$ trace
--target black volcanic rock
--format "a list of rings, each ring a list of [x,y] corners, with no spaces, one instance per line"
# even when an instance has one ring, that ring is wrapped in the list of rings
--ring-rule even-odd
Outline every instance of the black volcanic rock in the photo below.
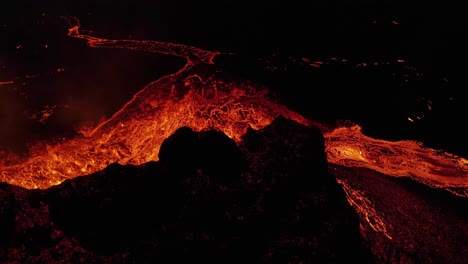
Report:
[[[182,127],[177,130],[170,136],[161,144],[160,151],[158,155],[160,161],[166,164],[170,170],[177,170],[194,169],[196,162],[197,157],[196,154],[198,147],[198,134],[188,127]]]
[[[0,183],[0,260],[5,259],[8,255],[7,249],[9,245],[9,242],[13,239],[14,235],[14,231],[16,227],[15,223],[16,209],[17,206],[14,194],[13,195],[11,186],[4,183]]]
[[[370,244],[376,263],[440,263],[463,264],[467,263],[468,257],[468,249],[466,245],[468,230],[468,199],[451,193],[444,189],[423,184],[408,177],[393,177],[365,168],[348,167],[333,164],[329,166],[330,171],[350,189],[356,194],[360,194],[364,196],[353,197],[361,211],[362,234]],[[366,207],[371,200],[372,207]]]
[[[315,127],[306,127],[280,116],[271,125],[260,131],[249,130],[244,137],[241,146],[249,158],[251,180],[258,183],[262,191],[261,202],[257,205],[263,213],[258,216],[261,220],[259,226],[270,237],[265,243],[269,245],[264,261],[268,263],[341,263],[350,262],[367,263],[371,261],[359,233],[358,222],[354,211],[347,202],[345,194],[332,175],[328,173],[326,155],[324,149],[324,139],[319,129]]]
[[[246,168],[245,160],[243,155],[236,145],[235,141],[226,136],[224,133],[214,130],[200,132],[200,165],[203,172],[211,176],[211,178],[215,183],[228,184],[232,181],[234,181],[239,178],[240,173]]]
[[[246,166],[244,156],[237,147],[235,141],[231,139],[221,132],[216,130],[208,130],[197,133],[187,127],[182,127],[177,130],[162,143],[159,154],[159,159],[160,163],[167,167],[170,172],[182,174],[190,173],[190,171],[198,170],[204,174],[209,175],[211,180],[220,183],[227,183],[239,177],[241,172]]]
[[[325,145],[323,136],[319,129],[315,127],[306,127],[281,116],[273,121],[271,125],[260,131],[249,129],[243,137],[241,147],[254,165],[250,165],[253,168],[265,169],[279,175],[268,173],[268,175],[260,171],[255,174],[265,180],[272,177],[276,180],[289,182],[285,186],[294,186],[297,188],[313,189],[318,187],[325,182],[334,181],[333,177],[329,177],[327,171],[327,159],[325,151]],[[280,175],[287,175],[286,177]]]
[[[367,263],[371,261],[370,251],[366,248],[359,232],[358,216],[348,203],[344,192],[333,176],[328,173],[323,136],[317,128],[304,126],[280,116],[270,126],[258,131],[250,129],[239,145],[222,133],[215,130],[196,132],[186,127],[180,128],[162,144],[158,162],[150,162],[139,166],[111,164],[103,171],[69,180],[46,190],[28,190],[4,184],[0,186],[0,246],[0,262],[43,263],[69,262],[102,263],[142,263],[195,261],[215,263],[336,263],[350,262]]]

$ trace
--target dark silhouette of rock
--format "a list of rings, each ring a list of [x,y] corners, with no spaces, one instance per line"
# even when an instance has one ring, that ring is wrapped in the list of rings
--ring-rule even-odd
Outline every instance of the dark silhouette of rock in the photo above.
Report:
[[[215,130],[196,132],[187,127],[180,128],[162,144],[158,162],[150,162],[139,166],[112,164],[102,171],[91,175],[78,177],[46,190],[23,190],[24,197],[17,201],[7,185],[1,186],[0,242],[3,248],[16,249],[1,251],[2,260],[32,263],[55,262],[120,263],[124,262],[151,263],[169,260],[173,262],[197,261],[212,263],[338,263],[353,261],[365,263],[371,262],[371,255],[360,235],[358,217],[347,201],[344,193],[332,174],[328,174],[323,136],[317,128],[304,126],[280,116],[270,126],[258,131],[250,129],[239,146],[223,133]],[[31,220],[17,220],[24,210],[31,214]],[[23,207],[20,214],[17,207]]]
[[[0,260],[5,259],[8,255],[7,249],[10,245],[10,243],[14,236],[16,226],[15,222],[15,218],[17,207],[15,197],[12,191],[12,187],[4,183],[0,183]]]
[[[197,161],[198,157],[195,152],[199,149],[198,134],[188,127],[182,127],[178,129],[161,144],[160,151],[158,155],[160,161],[168,166],[169,170],[177,171],[181,169],[182,173],[188,170],[194,169],[195,165]]]
[[[352,262],[367,263],[371,260],[360,236],[359,231],[355,226],[359,224],[354,211],[347,202],[345,194],[332,175],[328,174],[326,155],[324,149],[324,139],[317,127],[306,127],[283,117],[278,117],[271,125],[260,131],[249,130],[244,137],[241,146],[247,149],[254,148],[252,174],[259,177],[254,180],[259,182],[263,191],[260,205],[264,213],[259,216],[261,220],[256,229],[262,229],[269,237],[264,243],[269,244],[268,253],[263,256],[266,263],[339,263]]]
[[[168,171],[172,173],[185,174],[198,170],[202,173],[210,176],[210,180],[225,184],[239,177],[239,175],[246,166],[244,156],[237,147],[235,141],[231,139],[221,132],[216,130],[210,130],[199,132],[198,133],[187,127],[182,127],[178,129],[162,143],[159,154],[159,161],[168,168]]]
[[[239,180],[240,173],[246,168],[245,159],[242,153],[237,147],[235,141],[231,139],[221,132],[216,130],[207,130],[209,131],[204,131],[199,134],[200,146],[199,156],[200,158],[200,169],[209,176],[215,183],[228,184],[232,181]]]

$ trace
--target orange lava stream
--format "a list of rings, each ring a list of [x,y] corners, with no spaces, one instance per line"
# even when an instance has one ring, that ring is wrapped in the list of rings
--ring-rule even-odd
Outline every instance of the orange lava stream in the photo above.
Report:
[[[196,130],[211,129],[219,129],[238,142],[249,126],[255,129],[260,129],[268,125],[277,117],[281,115],[305,125],[319,125],[290,110],[268,97],[268,91],[248,82],[228,81],[214,73],[208,75],[199,71],[200,66],[209,67],[219,52],[203,50],[185,45],[145,40],[111,40],[79,34],[79,20],[70,17],[69,36],[86,40],[91,47],[120,48],[167,54],[187,58],[187,64],[179,71],[148,84],[108,120],[91,129],[83,129],[82,136],[55,145],[47,146],[43,151],[36,153],[26,160],[13,164],[6,165],[0,162],[0,181],[30,189],[39,188],[44,189],[80,175],[87,175],[103,169],[112,162],[123,164],[140,164],[158,159],[157,155],[162,141],[182,126],[188,126]],[[324,131],[328,161],[335,164],[370,168],[390,176],[410,176],[421,182],[443,188],[456,187],[458,191],[449,190],[467,198],[468,181],[467,160],[444,152],[425,148],[416,142],[408,141],[391,142],[368,137],[362,134],[359,126],[338,128],[331,131]],[[347,190],[348,197],[353,201],[362,200],[357,193]]]
[[[305,125],[316,125],[322,129],[326,142],[326,152],[329,163],[352,167],[365,167],[394,177],[409,176],[425,184],[445,189],[459,196],[468,197],[468,160],[437,150],[429,149],[414,141],[403,141],[393,142],[372,138],[363,134],[359,126],[341,127],[331,130],[320,124],[307,119],[268,97],[268,90],[247,81],[228,81],[213,70],[209,75],[199,67],[212,67],[218,51],[208,51],[185,45],[145,40],[111,40],[84,35],[79,32],[79,21],[73,18],[69,18],[70,25],[69,36],[86,40],[91,47],[112,48],[121,48],[166,54],[186,58],[187,64],[177,72],[150,83],[141,90],[126,104],[110,118],[93,128],[83,129],[80,136],[46,148],[33,154],[28,159],[12,164],[0,161],[0,181],[30,189],[40,188],[44,189],[81,175],[87,175],[102,170],[111,163],[130,164],[138,165],[150,161],[156,161],[161,143],[183,125],[199,131],[205,129],[219,129],[238,143],[248,127],[260,129],[268,125],[280,115]],[[372,203],[365,194],[348,186],[344,180],[337,180],[343,187],[349,203],[354,207],[361,217],[361,229],[370,228],[385,235],[388,239],[392,239],[384,219],[376,211]]]
[[[164,77],[146,86],[140,91],[121,109],[110,118],[94,128],[81,131],[83,136],[54,145],[49,146],[43,151],[22,162],[11,165],[0,165],[0,181],[31,189],[38,188],[47,188],[79,175],[86,175],[103,169],[112,162],[123,164],[140,164],[158,159],[157,155],[162,141],[183,126],[189,126],[195,130],[218,129],[238,142],[249,126],[255,129],[260,129],[268,125],[277,117],[281,115],[306,125],[311,124],[305,118],[268,98],[267,89],[260,89],[247,82],[237,83],[226,81],[215,76],[202,76],[196,73],[198,65],[213,64],[213,59],[220,52],[211,52],[183,45],[153,41],[127,40],[113,40],[101,39],[79,34],[77,24],[68,31],[70,36],[87,40],[91,47],[104,47],[134,49],[180,56],[187,58],[187,63],[184,68],[173,74]]]
[[[386,175],[399,177],[404,176],[409,176],[418,181],[431,186],[439,188],[445,188],[451,192],[459,196],[468,197],[468,160],[439,150],[426,148],[418,142],[408,140],[393,142],[379,139],[375,139],[362,134],[361,127],[356,125],[351,127],[342,127],[325,134],[327,158],[329,162],[349,167],[365,167],[382,173]]]

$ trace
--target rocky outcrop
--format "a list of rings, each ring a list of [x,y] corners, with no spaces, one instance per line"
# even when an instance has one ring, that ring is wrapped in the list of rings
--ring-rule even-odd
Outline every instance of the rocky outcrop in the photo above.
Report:
[[[371,256],[359,232],[358,216],[348,203],[344,192],[334,177],[328,173],[323,136],[317,128],[304,126],[280,116],[269,126],[261,130],[249,130],[239,145],[222,133],[215,130],[197,132],[187,127],[180,128],[161,145],[158,162],[150,162],[139,166],[112,164],[100,172],[72,179],[46,190],[28,190],[4,184],[0,185],[0,261],[10,263],[152,263],[165,260],[173,262],[195,261],[226,263],[316,263],[371,262]]]

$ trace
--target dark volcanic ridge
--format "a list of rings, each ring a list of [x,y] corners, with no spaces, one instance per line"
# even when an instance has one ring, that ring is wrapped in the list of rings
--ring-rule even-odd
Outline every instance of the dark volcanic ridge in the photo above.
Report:
[[[4,183],[0,185],[0,263],[152,263],[162,261],[200,261],[211,263],[387,263],[404,262],[409,263],[438,261],[462,264],[467,255],[462,246],[467,233],[466,218],[447,209],[453,203],[441,204],[425,199],[430,191],[371,171],[327,165],[323,135],[318,128],[304,126],[280,116],[270,125],[260,130],[249,129],[238,144],[220,131],[212,130],[197,132],[183,126],[163,142],[159,154],[159,161],[146,163],[139,166],[112,164],[102,171],[65,181],[61,184],[45,190],[29,190]],[[392,238],[388,239],[381,234],[365,228],[365,220],[350,204],[343,187],[339,182],[346,180],[347,185],[366,194],[377,212],[385,216]],[[438,214],[428,220],[417,218],[429,215],[437,210]],[[460,231],[455,236],[449,235],[455,227]],[[411,207],[420,210],[412,215]],[[458,205],[466,206],[466,201],[459,201]]]
[[[187,127],[180,128],[162,144],[158,162],[150,162],[139,166],[112,164],[100,172],[72,179],[46,190],[28,190],[6,184],[0,184],[0,261],[10,263],[56,263],[60,262],[111,263],[151,263],[162,260],[237,263],[305,262],[336,263],[352,260],[361,263],[371,262],[371,255],[359,233],[359,218],[348,202],[344,192],[333,176],[328,173],[323,136],[317,128],[303,126],[281,116],[269,126],[259,131],[249,130],[239,145],[222,133],[215,130],[196,132]]]

